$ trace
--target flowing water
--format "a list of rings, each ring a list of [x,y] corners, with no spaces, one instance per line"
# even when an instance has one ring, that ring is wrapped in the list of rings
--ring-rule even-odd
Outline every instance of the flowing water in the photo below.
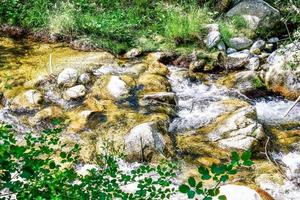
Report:
[[[213,84],[208,84],[192,81],[187,76],[187,70],[173,66],[169,66],[170,73],[168,78],[172,88],[178,99],[176,116],[172,121],[169,127],[169,132],[180,134],[187,131],[191,131],[205,126],[224,112],[224,108],[218,102],[232,98],[239,98],[243,100],[248,100],[256,109],[259,122],[267,126],[271,126],[291,123],[300,124],[300,104],[296,105],[287,117],[283,117],[284,113],[294,103],[279,97],[268,97],[251,100],[241,94],[237,91],[218,87]],[[86,54],[68,48],[61,44],[52,45],[20,42],[14,43],[9,39],[1,37],[0,40],[0,81],[1,91],[9,91],[7,96],[11,96],[23,90],[21,86],[23,82],[39,75],[45,74],[49,73],[48,61],[50,53],[57,59],[56,70],[63,68],[63,63],[68,63],[74,65],[79,59],[82,63]],[[270,152],[273,158],[282,162],[286,167],[286,174],[289,179],[282,187],[272,183],[265,183],[262,187],[272,194],[276,200],[293,200],[300,199],[300,188],[298,184],[300,184],[300,146],[297,150],[296,146],[294,152],[285,153],[281,152]],[[16,125],[17,129],[21,131],[29,131],[30,127],[23,126],[19,119],[9,114],[7,108],[0,109],[0,120]],[[15,80],[25,79],[19,83]],[[295,129],[300,131],[300,126]]]
[[[222,109],[217,102],[221,100],[224,100],[235,97],[247,99],[236,91],[205,84],[200,82],[191,82],[186,76],[187,70],[173,66],[168,68],[170,71],[169,80],[171,84],[173,92],[175,92],[178,98],[178,106],[177,117],[171,122],[169,131],[178,133],[203,127],[208,124],[222,113]],[[286,166],[286,174],[288,179],[284,184],[280,186],[270,182],[264,183],[261,187],[266,190],[277,200],[300,200],[300,144],[296,144],[299,148],[295,148],[294,152],[286,153],[271,153],[273,159],[280,161]],[[258,99],[250,100],[250,101],[256,109],[259,122],[267,126],[272,125],[277,125],[291,123],[296,123],[300,124],[300,104],[295,106],[288,116],[284,117],[284,115],[288,109],[292,106],[294,102],[286,100],[281,97],[265,97]],[[298,128],[300,132],[300,125]]]

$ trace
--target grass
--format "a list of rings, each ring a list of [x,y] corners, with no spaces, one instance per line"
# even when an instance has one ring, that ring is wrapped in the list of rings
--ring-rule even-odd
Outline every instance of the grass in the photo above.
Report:
[[[197,42],[203,33],[203,24],[211,21],[211,17],[208,13],[207,9],[198,7],[196,0],[191,0],[183,1],[179,0],[165,1],[158,1],[136,0],[124,1],[118,0],[114,1],[106,0],[71,0],[66,2],[55,0],[28,0],[25,2],[22,0],[3,0],[0,6],[0,24],[5,23],[24,27],[28,29],[34,30],[38,29],[47,31],[52,34],[58,34],[75,38],[88,38],[100,47],[108,49],[115,53],[122,53],[133,47],[138,46],[146,51],[150,51],[168,48],[181,43],[192,43]],[[159,40],[160,37],[164,39]]]
[[[165,50],[163,49],[175,50],[188,46],[187,49],[197,47],[201,48],[203,44],[199,41],[202,41],[206,32],[204,25],[214,21],[219,21],[220,31],[225,42],[231,37],[241,34],[251,38],[255,34],[247,29],[245,21],[242,17],[236,16],[232,20],[220,19],[216,20],[218,7],[225,7],[220,10],[227,10],[231,4],[231,0],[221,0],[223,1],[211,0],[207,1],[201,0],[159,0],[155,1],[143,0],[70,0],[66,1],[52,0],[1,0],[0,9],[0,24],[7,24],[20,26],[33,31],[40,30],[54,34],[59,34],[63,36],[70,36],[75,39],[88,38],[100,47],[107,49],[114,53],[119,54],[124,52],[133,47],[139,47],[146,51]],[[295,25],[299,25],[299,16],[294,14],[290,16],[292,12],[286,3],[282,3],[278,0],[274,4],[281,6],[289,21]]]

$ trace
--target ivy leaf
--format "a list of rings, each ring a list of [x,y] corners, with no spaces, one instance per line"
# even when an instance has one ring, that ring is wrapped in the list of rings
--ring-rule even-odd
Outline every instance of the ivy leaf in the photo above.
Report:
[[[236,151],[232,151],[234,152],[231,152],[231,163],[235,165],[236,164],[238,163],[240,159],[239,155]]]
[[[245,162],[244,160],[243,165],[248,166],[252,166],[254,164],[253,161],[249,160],[246,161]]]
[[[209,180],[211,177],[209,173],[209,170],[206,168],[201,166],[201,167],[198,168],[198,172],[202,175],[201,178],[201,179],[205,180]]]
[[[227,200],[226,196],[224,195],[220,195],[219,197],[218,195],[218,200]]]
[[[230,177],[226,174],[227,175],[222,175],[220,180],[223,182],[226,182],[229,178]]]
[[[244,152],[243,153],[241,157],[241,158],[244,162],[250,160],[251,156],[251,151],[248,150]]]
[[[190,187],[184,184],[182,184],[181,186],[180,184],[179,191],[182,193],[188,193],[190,191]]]
[[[196,186],[196,182],[194,177],[189,177],[188,182],[191,187],[195,187]]]
[[[190,191],[187,192],[187,195],[189,199],[193,199],[195,196],[195,191],[190,190]]]
[[[60,155],[61,158],[66,158],[66,156],[67,156],[65,152],[61,152]]]

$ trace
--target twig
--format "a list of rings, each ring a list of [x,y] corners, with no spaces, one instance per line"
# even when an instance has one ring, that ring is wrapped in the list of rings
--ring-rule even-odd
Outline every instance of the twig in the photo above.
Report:
[[[298,98],[294,103],[286,112],[284,115],[285,118],[289,113],[296,105],[300,100],[300,95]]]

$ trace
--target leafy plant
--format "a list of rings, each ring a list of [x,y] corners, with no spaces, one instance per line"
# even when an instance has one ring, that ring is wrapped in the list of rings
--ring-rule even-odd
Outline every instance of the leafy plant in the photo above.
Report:
[[[214,164],[209,168],[201,166],[198,168],[199,176],[202,181],[198,181],[193,177],[189,177],[187,183],[180,185],[179,190],[182,193],[186,194],[189,199],[192,199],[198,196],[203,198],[203,200],[212,200],[216,195],[219,200],[226,200],[226,196],[220,194],[220,185],[225,182],[229,179],[231,175],[237,174],[240,167],[244,166],[248,167],[254,164],[253,163],[250,158],[251,158],[251,151],[244,151],[241,156],[236,152],[231,152],[231,162],[226,164],[222,164],[218,165]],[[212,180],[216,183],[214,187],[206,187],[205,182]]]
[[[259,77],[255,76],[252,80],[252,83],[254,87],[258,89],[262,89],[265,88],[265,84],[263,83]]]
[[[15,195],[17,199],[34,199],[43,200],[50,199],[54,200],[71,199],[98,199],[105,200],[117,198],[124,199],[168,199],[175,190],[171,184],[171,180],[175,175],[174,170],[176,166],[171,163],[167,163],[155,166],[146,165],[142,164],[138,167],[127,172],[120,169],[119,163],[120,159],[114,155],[107,152],[98,156],[96,159],[95,167],[89,171],[88,175],[81,175],[77,172],[76,168],[82,164],[79,158],[80,145],[76,144],[72,147],[68,147],[60,141],[60,134],[63,128],[60,124],[60,120],[54,120],[53,123],[54,128],[45,130],[40,134],[27,133],[21,143],[17,141],[17,137],[11,126],[7,125],[0,125],[0,136],[1,140],[0,145],[0,191],[1,189],[0,199],[10,198]],[[131,193],[123,189],[133,183],[137,183],[135,191]]]

